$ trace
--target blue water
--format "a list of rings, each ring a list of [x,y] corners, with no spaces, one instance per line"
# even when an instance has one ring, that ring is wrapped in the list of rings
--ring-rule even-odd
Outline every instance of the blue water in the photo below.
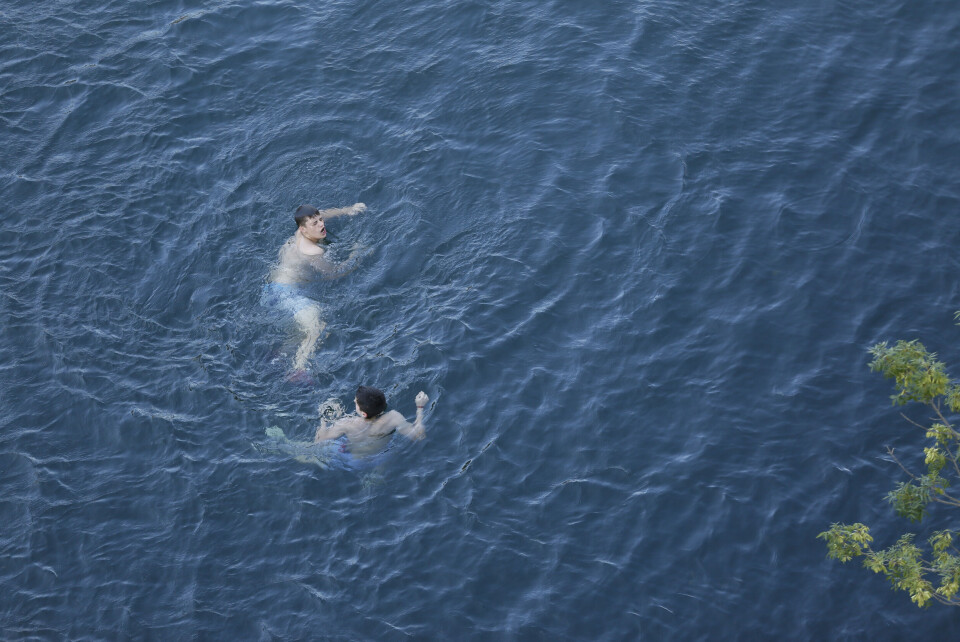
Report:
[[[920,438],[889,405],[890,385],[868,371],[866,349],[876,341],[919,338],[959,370],[958,285],[960,226],[960,7],[947,0],[813,3],[791,7],[762,2],[295,2],[291,0],[102,2],[7,0],[0,9],[0,319],[0,637],[7,639],[677,639],[956,639],[960,613],[942,606],[921,611],[866,569],[829,561],[816,535],[835,521],[867,521],[882,545],[904,528],[881,499],[900,477],[883,447],[911,453]],[[258,296],[300,203],[337,207],[358,201],[370,206],[363,215],[330,222],[335,258],[365,250],[346,277],[310,284],[328,327],[305,379],[287,381],[296,329],[264,313]],[[399,446],[376,474],[321,468],[257,448],[268,425],[307,441],[318,423],[318,403],[334,396],[348,405],[359,382],[383,387],[391,406],[412,417],[416,392],[428,392],[427,440]],[[941,528],[957,515],[934,511]]]

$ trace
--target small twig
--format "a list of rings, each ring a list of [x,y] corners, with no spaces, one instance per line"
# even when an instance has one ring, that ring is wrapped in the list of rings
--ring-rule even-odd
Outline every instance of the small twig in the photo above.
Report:
[[[943,415],[940,409],[940,404],[937,402],[930,402],[930,405],[934,410],[942,423],[953,435],[955,439],[960,440],[960,433],[957,433]],[[958,464],[957,457],[950,456],[950,460],[955,472],[958,477],[960,477],[960,464]],[[949,454],[949,449],[946,450]]]
[[[900,415],[907,421],[917,427],[925,431],[925,433],[928,429],[924,426],[906,416],[902,411]]]
[[[949,421],[945,418],[940,409],[939,403],[931,403],[938,417],[943,424],[960,440],[960,433],[953,429],[953,428]]]
[[[935,496],[937,497],[931,497],[932,501],[946,505],[960,507],[960,500],[953,497],[945,494],[946,495]]]
[[[913,480],[919,479],[909,471],[900,461],[894,454],[894,449],[888,446],[887,447],[887,451],[890,456],[899,467]]]

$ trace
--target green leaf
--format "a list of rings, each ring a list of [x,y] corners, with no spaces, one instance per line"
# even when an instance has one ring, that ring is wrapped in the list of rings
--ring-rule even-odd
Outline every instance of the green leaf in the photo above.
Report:
[[[943,413],[944,407],[960,415],[960,384],[952,382],[946,372],[946,366],[917,340],[899,341],[892,346],[883,341],[870,348],[872,370],[894,380],[895,393],[891,398],[895,404],[902,405],[914,401],[929,405],[938,419],[926,431],[927,445],[917,443],[917,451],[902,463],[896,460],[909,473],[910,481],[899,483],[886,497],[898,515],[917,523],[927,517],[930,501],[956,506],[956,499],[945,493],[958,476],[960,460],[960,432],[954,430]],[[905,533],[889,548],[878,550],[870,548],[873,540],[868,527],[862,524],[835,524],[817,537],[826,541],[828,557],[844,562],[860,556],[865,568],[884,575],[895,590],[906,592],[918,607],[927,607],[933,600],[960,607],[960,555],[954,546],[959,531],[940,530],[933,533],[921,548],[914,542],[915,534]],[[921,447],[927,473],[916,477],[906,466],[918,461]],[[954,317],[960,322],[960,310]]]
[[[892,397],[896,404],[901,405],[910,401],[919,401],[923,403],[929,403],[937,397],[945,394],[949,383],[944,364],[936,359],[936,353],[929,353],[919,341],[901,341],[893,347],[889,347],[886,342],[877,344],[871,348],[870,352],[874,357],[870,365],[871,369],[880,372],[885,378],[894,378],[898,393]]]
[[[909,483],[900,482],[895,490],[890,492],[885,498],[892,504],[896,513],[900,516],[915,522],[921,521],[926,515],[926,506],[931,500],[931,488]]]
[[[863,555],[865,549],[869,550],[869,545],[873,540],[868,527],[860,523],[849,525],[833,523],[828,531],[820,533],[817,537],[826,540],[829,558],[837,559],[844,563],[855,557]]]

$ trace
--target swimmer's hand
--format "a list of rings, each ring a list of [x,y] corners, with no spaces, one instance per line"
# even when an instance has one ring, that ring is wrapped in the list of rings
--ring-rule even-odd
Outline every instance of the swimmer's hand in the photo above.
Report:
[[[411,424],[404,422],[402,426],[397,431],[414,441],[422,440],[425,436],[425,431],[423,423],[424,408],[429,401],[429,398],[425,392],[421,391],[415,396],[415,403],[417,407],[415,421]]]
[[[355,215],[366,211],[367,207],[364,203],[355,203],[350,209],[350,214]]]
[[[428,395],[425,392],[421,391],[415,396],[415,403],[418,409],[422,409],[426,406],[429,401]]]

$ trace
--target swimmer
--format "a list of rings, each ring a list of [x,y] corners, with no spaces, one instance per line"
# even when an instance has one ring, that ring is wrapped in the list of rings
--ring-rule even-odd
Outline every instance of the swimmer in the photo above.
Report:
[[[302,333],[303,337],[293,360],[293,369],[298,372],[303,371],[325,327],[318,304],[301,293],[300,286],[309,281],[315,271],[329,277],[337,276],[334,265],[324,257],[326,251],[323,245],[327,235],[325,220],[344,215],[356,215],[366,210],[366,205],[361,202],[348,207],[319,210],[310,205],[302,205],[295,211],[296,232],[280,248],[278,264],[271,272],[265,293],[265,302],[292,314]]]
[[[419,440],[425,437],[423,422],[424,408],[430,399],[423,390],[415,396],[416,414],[414,422],[410,423],[396,410],[387,411],[387,403],[384,393],[375,387],[359,386],[355,396],[356,414],[340,418],[328,425],[324,420],[316,431],[314,443],[337,439],[343,435],[348,440],[351,454],[356,457],[364,457],[373,455],[383,451],[394,433],[398,433],[412,440]]]

